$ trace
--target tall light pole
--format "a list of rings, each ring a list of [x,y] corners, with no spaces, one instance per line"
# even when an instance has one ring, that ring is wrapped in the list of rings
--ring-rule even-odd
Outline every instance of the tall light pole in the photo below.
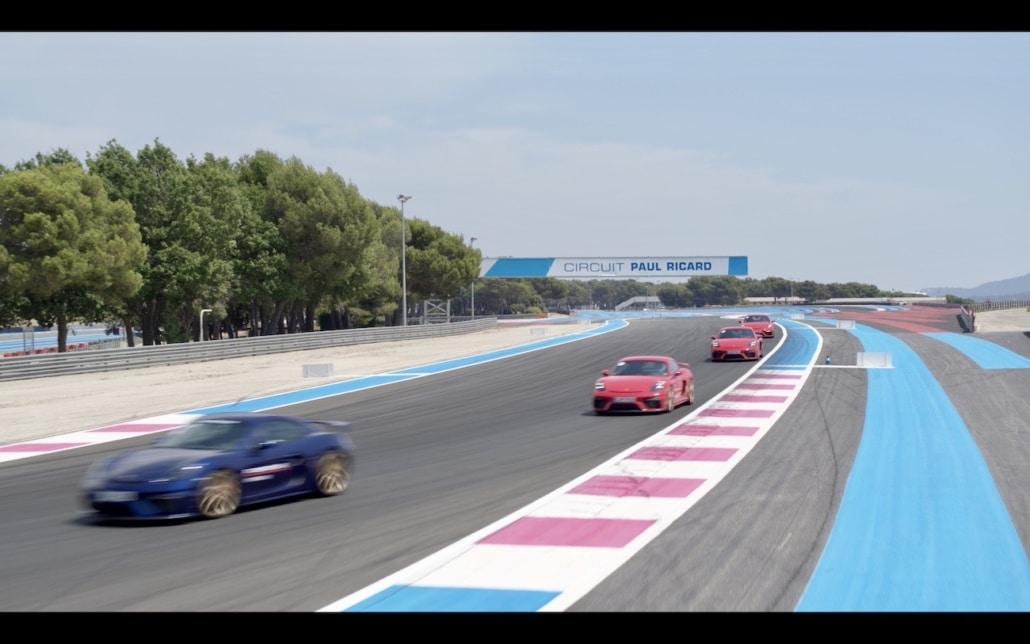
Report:
[[[475,280],[478,275],[478,268],[477,266],[476,273],[471,284],[471,320],[475,320],[475,309],[474,288]],[[477,241],[477,237],[470,237],[470,247]]]
[[[403,320],[402,325],[407,326],[406,282],[406,227],[404,215],[404,204],[412,197],[401,194],[397,197],[400,202],[401,222],[401,242],[402,276],[402,302]]]

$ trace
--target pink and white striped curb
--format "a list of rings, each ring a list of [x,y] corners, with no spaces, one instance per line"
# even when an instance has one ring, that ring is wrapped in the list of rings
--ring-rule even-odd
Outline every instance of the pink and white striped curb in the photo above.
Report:
[[[452,588],[549,592],[555,595],[541,611],[564,611],[629,559],[702,498],[742,460],[775,423],[797,395],[812,369],[811,365],[792,368],[756,368],[721,395],[678,422],[545,497],[413,565],[322,608],[319,612],[340,612],[361,603],[366,606],[403,588],[443,589]]]
[[[0,445],[0,462],[7,462],[105,443],[111,442],[167,430],[186,424],[198,415],[184,414],[170,414],[65,434],[6,445]]]

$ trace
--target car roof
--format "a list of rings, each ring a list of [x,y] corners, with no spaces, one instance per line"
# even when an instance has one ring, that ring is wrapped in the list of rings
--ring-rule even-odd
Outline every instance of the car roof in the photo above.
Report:
[[[618,360],[618,362],[635,361],[669,361],[673,359],[669,356],[655,355],[635,355],[633,356],[627,356]]]

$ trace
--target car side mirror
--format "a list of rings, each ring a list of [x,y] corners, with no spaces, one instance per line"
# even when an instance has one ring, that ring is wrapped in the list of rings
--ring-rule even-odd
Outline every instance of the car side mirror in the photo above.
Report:
[[[601,375],[604,376],[608,376],[610,375],[610,371],[607,369],[605,369],[601,371]]]

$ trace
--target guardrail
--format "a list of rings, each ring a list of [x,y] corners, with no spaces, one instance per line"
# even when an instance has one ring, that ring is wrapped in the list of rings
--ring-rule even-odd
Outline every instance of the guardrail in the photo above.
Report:
[[[207,361],[380,342],[450,336],[481,331],[497,327],[499,319],[491,317],[473,321],[396,327],[383,327],[213,340],[202,342],[118,348],[50,354],[37,354],[10,357],[0,360],[0,380],[18,380],[76,374],[92,373]]]

